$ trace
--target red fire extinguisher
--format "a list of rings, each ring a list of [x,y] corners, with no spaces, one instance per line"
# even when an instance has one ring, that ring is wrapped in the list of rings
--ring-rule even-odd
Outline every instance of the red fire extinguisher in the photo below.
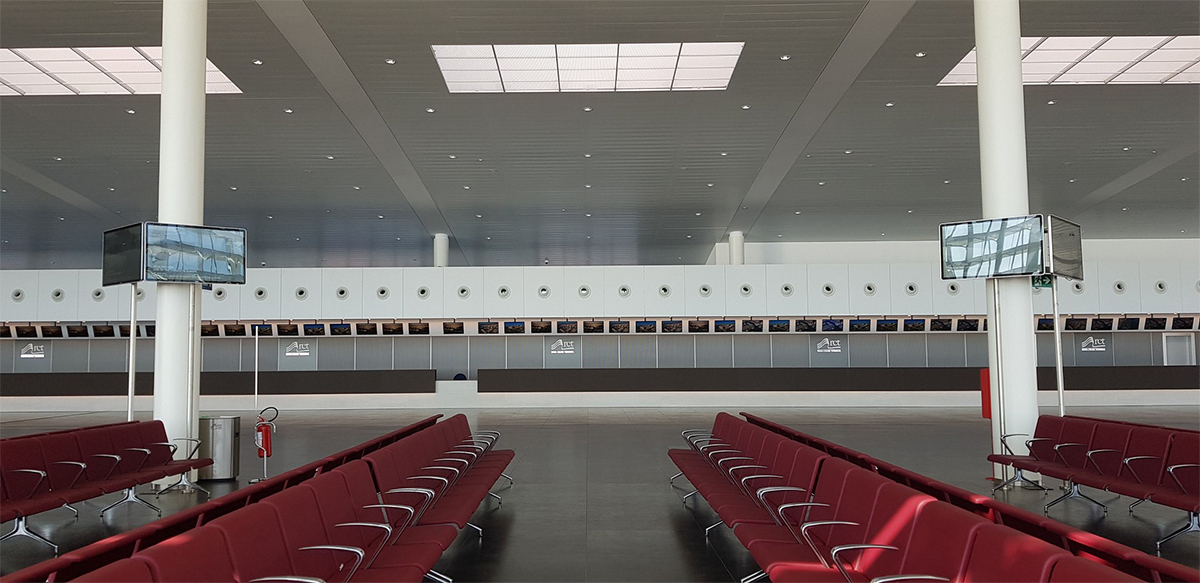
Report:
[[[273,452],[272,439],[272,435],[275,429],[274,421],[278,418],[279,413],[278,409],[274,407],[268,407],[259,412],[255,426],[255,430],[254,437],[258,455],[263,461],[263,477],[259,479],[251,480],[252,484],[267,478],[267,458],[271,457]],[[269,420],[265,416],[269,410],[273,413]]]

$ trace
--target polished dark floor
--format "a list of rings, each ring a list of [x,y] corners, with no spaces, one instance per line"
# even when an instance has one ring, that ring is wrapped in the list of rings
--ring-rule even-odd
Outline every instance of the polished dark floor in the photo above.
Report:
[[[516,450],[517,457],[507,471],[517,483],[493,488],[505,498],[501,509],[492,500],[484,504],[473,520],[486,530],[483,538],[464,530],[436,568],[458,581],[732,581],[757,569],[731,532],[719,527],[706,542],[701,528],[718,520],[703,501],[679,502],[689,488],[681,479],[674,488],[666,480],[677,471],[666,455],[667,448],[681,446],[679,430],[710,425],[716,409],[680,408],[592,409],[515,409],[466,411],[474,426],[502,431],[501,446]],[[989,493],[988,424],[975,409],[884,409],[760,408],[753,412],[973,491]],[[273,475],[427,416],[429,411],[375,410],[369,411],[283,412],[269,469]],[[1109,516],[1080,500],[1069,500],[1051,509],[1051,517],[1153,553],[1153,541],[1183,524],[1184,513],[1144,503],[1133,517],[1124,510],[1130,499],[1111,502]],[[67,510],[50,511],[29,521],[32,529],[58,542],[64,552],[157,519],[152,510],[127,504],[99,518],[98,510],[116,497],[109,496],[80,507],[82,516],[75,522]],[[0,414],[0,437],[121,420],[122,413]],[[1073,408],[1072,413],[1193,428],[1200,426],[1198,408]],[[28,539],[9,539],[0,550],[0,573],[8,573],[51,556],[48,549]],[[204,482],[218,496],[263,474],[248,431],[253,417],[243,417],[242,466],[239,482]],[[1164,557],[1193,566],[1200,565],[1200,536],[1191,534],[1172,541],[1163,552]],[[1018,506],[1038,511],[1048,498],[1037,492],[1019,490],[998,494]],[[157,501],[167,515],[202,500],[198,494],[168,493]],[[1095,496],[1104,503],[1115,497],[1102,493]]]

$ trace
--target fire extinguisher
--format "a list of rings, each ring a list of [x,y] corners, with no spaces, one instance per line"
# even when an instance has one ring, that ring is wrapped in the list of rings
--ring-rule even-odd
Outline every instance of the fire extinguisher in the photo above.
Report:
[[[260,479],[252,480],[251,484],[268,478],[267,467],[267,458],[271,457],[273,452],[272,439],[272,435],[275,430],[275,425],[274,421],[278,418],[279,412],[277,408],[273,407],[267,407],[259,412],[255,426],[255,430],[254,437],[258,455],[263,461],[263,477]],[[268,411],[272,412],[270,419],[266,418]]]

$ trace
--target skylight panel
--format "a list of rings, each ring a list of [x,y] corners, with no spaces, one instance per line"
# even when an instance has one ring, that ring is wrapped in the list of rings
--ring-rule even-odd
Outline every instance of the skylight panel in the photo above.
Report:
[[[1129,84],[1200,83],[1200,74],[1189,69],[1200,63],[1200,35],[1187,36],[1037,37],[1022,37],[1022,76],[1024,84]],[[977,85],[976,53],[973,49],[939,81],[939,85]]]
[[[431,48],[450,93],[518,92],[643,91],[695,90],[702,89],[723,90],[727,88],[744,44],[739,42],[714,43],[662,43],[519,45],[432,45]],[[473,71],[481,74],[460,74],[465,71]],[[680,78],[687,83],[672,83]]]
[[[86,47],[80,48],[41,47],[29,48],[0,49],[0,95],[57,95],[162,94],[161,47]],[[206,59],[206,93],[241,93],[240,89],[214,64]]]

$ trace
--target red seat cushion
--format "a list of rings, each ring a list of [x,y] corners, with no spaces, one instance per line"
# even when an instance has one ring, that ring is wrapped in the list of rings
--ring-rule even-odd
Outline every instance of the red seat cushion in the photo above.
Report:
[[[1062,557],[1054,563],[1049,578],[1049,583],[1114,583],[1137,582],[1142,580],[1135,577],[1090,560],[1079,557]]]
[[[129,558],[114,562],[74,579],[74,581],[98,583],[154,583],[154,579],[149,566],[146,562]]]

